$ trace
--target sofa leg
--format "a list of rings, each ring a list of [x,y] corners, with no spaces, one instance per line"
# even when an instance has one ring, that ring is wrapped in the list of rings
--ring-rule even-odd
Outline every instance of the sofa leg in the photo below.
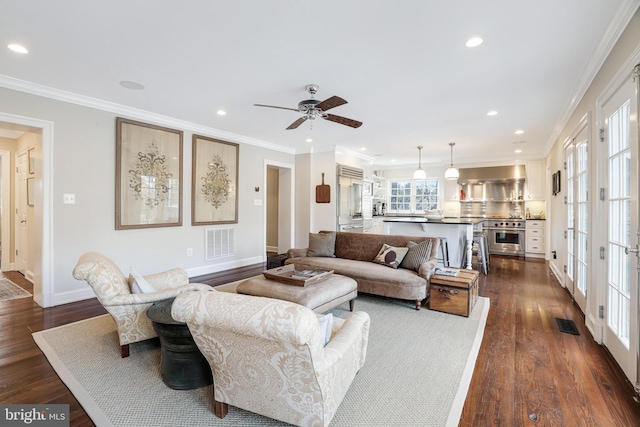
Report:
[[[127,345],[121,345],[121,357],[124,358],[129,356],[129,344],[125,344]]]
[[[416,300],[415,303],[415,308],[416,310],[420,310],[421,308],[421,304],[422,304],[421,300]]]
[[[227,415],[228,411],[228,404],[223,402],[219,402],[214,399],[214,412],[215,416],[219,418],[223,418]]]
[[[355,299],[353,299],[349,301],[349,308],[352,313],[354,310]]]

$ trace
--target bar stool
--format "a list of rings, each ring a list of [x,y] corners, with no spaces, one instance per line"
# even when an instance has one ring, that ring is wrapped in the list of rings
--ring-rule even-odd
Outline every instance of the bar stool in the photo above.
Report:
[[[485,233],[481,232],[477,232],[473,234],[472,250],[472,254],[476,256],[476,260],[475,264],[472,257],[472,265],[482,265],[484,274],[487,275],[489,270],[489,266],[488,241]],[[466,264],[467,260],[467,252],[465,249],[463,252],[463,259],[462,263],[463,269]]]
[[[448,242],[446,237],[439,237],[440,241],[439,251],[442,257],[438,256],[438,262],[442,262],[443,266],[445,267],[449,267],[450,265],[449,253],[448,246]]]

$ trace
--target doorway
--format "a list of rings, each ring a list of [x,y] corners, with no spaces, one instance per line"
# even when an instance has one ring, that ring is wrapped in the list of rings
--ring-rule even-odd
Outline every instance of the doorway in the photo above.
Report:
[[[606,214],[606,225],[605,250],[607,254],[606,273],[606,291],[603,297],[603,343],[609,350],[627,376],[631,383],[637,386],[638,362],[638,273],[639,259],[630,252],[636,252],[640,246],[638,241],[639,225],[638,196],[638,141],[637,115],[638,111],[636,86],[630,72],[608,93],[601,105],[600,114],[603,125],[602,136],[604,141],[601,167],[606,181],[602,183],[605,189],[604,206]]]
[[[581,121],[574,136],[567,141],[564,146],[566,167],[565,171],[566,201],[566,221],[567,227],[566,252],[567,266],[565,276],[565,285],[584,314],[587,312],[587,296],[589,245],[589,203],[588,199],[589,187],[589,162],[588,151],[589,133],[588,118],[586,115]]]
[[[273,253],[282,254],[294,246],[294,232],[295,228],[294,207],[294,165],[266,160],[264,173],[265,191],[264,215],[265,221],[264,240],[265,253]]]
[[[31,263],[33,267],[33,297],[35,302],[42,307],[48,307],[56,305],[53,290],[54,286],[52,282],[53,274],[52,255],[53,251],[52,226],[52,209],[51,202],[53,161],[52,152],[54,147],[53,132],[53,122],[0,112],[0,128],[32,133],[38,142],[38,155],[34,157],[33,198],[33,220],[31,226],[33,249],[30,250]],[[2,234],[10,234],[11,227],[7,228],[3,219],[2,224]],[[3,194],[9,194],[10,190],[5,191],[6,182],[3,178],[2,189]],[[2,198],[3,212],[10,212],[4,208],[5,198]],[[1,152],[4,172],[5,155]],[[3,263],[5,254],[3,249],[2,257]],[[10,167],[5,169],[11,171]]]

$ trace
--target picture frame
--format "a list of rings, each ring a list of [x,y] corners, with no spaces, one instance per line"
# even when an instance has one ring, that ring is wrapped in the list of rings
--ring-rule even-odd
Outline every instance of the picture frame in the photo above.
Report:
[[[182,216],[183,132],[178,130],[117,117],[116,122],[116,175],[115,226],[116,230],[180,226],[182,225]]]
[[[35,174],[35,150],[36,149],[32,148],[28,150],[28,166],[29,174]]]
[[[200,135],[193,134],[192,140],[192,225],[234,224],[238,222],[238,196],[237,192],[239,168],[239,144]]]
[[[552,191],[554,196],[561,192],[561,172],[559,169],[557,172],[552,175]]]
[[[31,178],[27,178],[26,183],[27,181],[27,205],[30,206],[34,206],[34,190],[33,185],[34,179],[32,176]]]

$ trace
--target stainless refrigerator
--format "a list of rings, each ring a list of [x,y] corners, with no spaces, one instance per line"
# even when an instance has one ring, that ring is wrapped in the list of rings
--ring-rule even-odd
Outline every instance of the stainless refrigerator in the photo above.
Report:
[[[363,232],[363,181],[364,175],[363,170],[349,166],[337,164],[337,230],[351,232]]]

